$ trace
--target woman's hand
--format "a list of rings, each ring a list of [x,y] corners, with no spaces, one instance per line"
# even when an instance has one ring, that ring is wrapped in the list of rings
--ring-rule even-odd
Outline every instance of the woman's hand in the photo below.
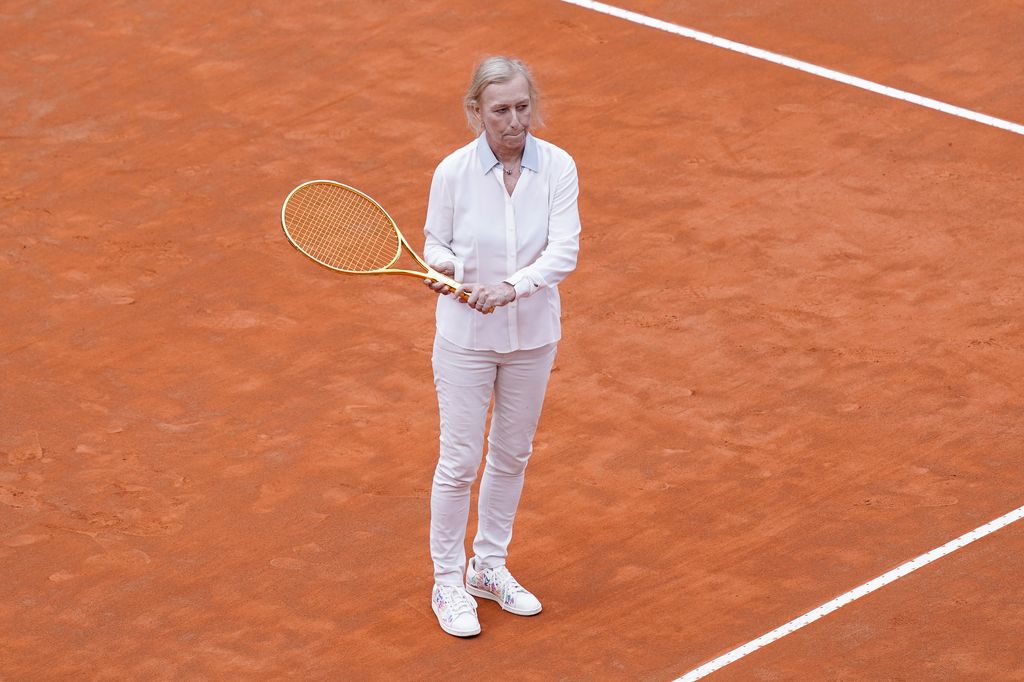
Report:
[[[506,305],[515,299],[516,295],[514,287],[505,281],[492,284],[479,284],[473,283],[463,284],[457,292],[461,297],[462,291],[470,295],[466,304],[484,314],[492,313],[495,308]]]
[[[436,264],[430,264],[430,267],[436,271],[449,277],[454,277],[455,273],[455,269],[454,264],[448,261],[446,261]],[[425,278],[424,283],[438,294],[447,295],[454,292],[449,286],[441,282],[437,282]]]
[[[448,285],[425,278],[424,283],[435,292],[442,295],[457,294],[457,299],[460,303],[464,303],[484,314],[491,313],[495,308],[506,305],[515,299],[516,295],[514,287],[506,282],[500,282],[493,284],[465,283],[456,291],[451,290]],[[448,261],[428,264],[436,271],[449,277],[454,277],[455,273],[454,265]],[[468,299],[462,297],[463,292],[467,295]]]

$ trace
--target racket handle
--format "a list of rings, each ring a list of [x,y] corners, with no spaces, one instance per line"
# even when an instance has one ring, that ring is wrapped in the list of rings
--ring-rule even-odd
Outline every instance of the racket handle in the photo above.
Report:
[[[443,283],[447,285],[452,292],[457,291],[461,285],[453,279],[428,267],[428,277],[434,281]],[[459,295],[464,301],[468,301],[470,297],[469,293],[463,292]],[[483,313],[484,315],[493,313],[494,309],[493,308]]]
[[[433,269],[428,267],[426,276],[434,281],[446,284],[452,292],[457,291],[461,284],[449,277]],[[460,297],[464,300],[468,300],[470,295],[463,291]]]
[[[429,278],[447,285],[454,293],[461,285],[453,279],[433,269],[428,266],[427,271]],[[465,292],[461,292],[461,297],[464,301],[468,301],[470,295]],[[492,308],[483,314],[492,314],[494,309]]]

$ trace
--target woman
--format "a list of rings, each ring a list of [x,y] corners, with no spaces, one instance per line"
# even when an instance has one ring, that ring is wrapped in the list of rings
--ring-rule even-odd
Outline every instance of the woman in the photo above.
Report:
[[[497,600],[505,611],[524,616],[540,613],[542,603],[513,578],[505,562],[528,459],[560,333],[560,304],[557,285],[575,268],[579,242],[578,187],[575,163],[565,151],[530,135],[531,122],[537,121],[538,96],[531,74],[523,62],[505,57],[490,57],[478,65],[463,103],[468,122],[479,137],[441,161],[433,176],[425,225],[425,259],[437,270],[465,283],[454,293],[441,284],[427,282],[438,294],[433,365],[440,416],[440,455],[433,479],[431,498],[430,550],[434,566],[433,609],[443,630],[458,637],[480,633],[474,596]],[[471,489],[482,457],[486,416],[493,395],[494,403],[486,461],[480,487],[477,531],[468,568],[464,547]]]

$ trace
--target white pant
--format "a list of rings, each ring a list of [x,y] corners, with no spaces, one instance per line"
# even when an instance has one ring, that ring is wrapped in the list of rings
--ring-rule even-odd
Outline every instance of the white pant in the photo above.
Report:
[[[488,437],[488,449],[478,502],[478,528],[473,547],[479,569],[504,565],[527,464],[557,346],[555,342],[540,348],[503,353],[462,349],[436,335],[432,358],[440,416],[440,455],[433,479],[431,498],[430,548],[436,584],[463,585],[466,559],[464,546],[469,513],[471,488],[481,461],[487,412],[493,395],[494,405]]]

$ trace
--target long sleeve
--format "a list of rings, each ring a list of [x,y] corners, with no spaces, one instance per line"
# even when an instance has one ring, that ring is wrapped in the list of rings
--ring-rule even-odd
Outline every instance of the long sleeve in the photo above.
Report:
[[[519,270],[505,280],[515,287],[517,298],[529,296],[542,288],[555,286],[576,268],[581,228],[578,207],[579,184],[575,163],[570,158],[565,168],[559,176],[552,196],[548,227],[547,245],[537,259],[529,265]]]
[[[454,280],[462,282],[464,274],[464,263],[454,254],[452,247],[454,224],[454,201],[443,170],[440,166],[434,172],[430,190],[424,229],[424,257],[428,264],[437,264],[447,261],[452,262],[455,268]]]

